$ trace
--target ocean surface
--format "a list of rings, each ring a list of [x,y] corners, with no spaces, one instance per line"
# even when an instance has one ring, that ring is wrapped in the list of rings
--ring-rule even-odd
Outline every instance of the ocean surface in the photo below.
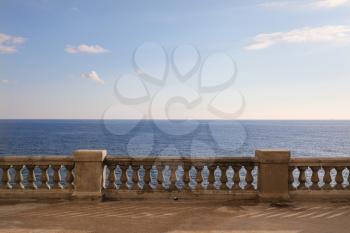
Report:
[[[107,149],[110,155],[151,156],[167,155],[174,156],[253,156],[256,148],[283,148],[292,150],[292,156],[350,156],[350,121],[264,121],[256,120],[234,121],[212,121],[202,120],[180,121],[150,120],[137,121],[133,120],[112,120],[108,121],[98,120],[0,120],[0,155],[68,155],[78,149]]]

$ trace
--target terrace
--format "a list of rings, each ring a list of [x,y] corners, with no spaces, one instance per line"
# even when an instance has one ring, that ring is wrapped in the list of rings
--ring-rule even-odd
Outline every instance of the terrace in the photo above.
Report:
[[[330,158],[291,158],[288,150],[257,150],[255,157],[200,157],[189,158],[167,157],[122,157],[108,156],[105,150],[78,150],[71,156],[5,156],[0,158],[1,187],[0,192],[0,232],[162,232],[283,232],[287,233],[306,232],[348,232],[350,212],[349,166],[350,158],[346,157]]]

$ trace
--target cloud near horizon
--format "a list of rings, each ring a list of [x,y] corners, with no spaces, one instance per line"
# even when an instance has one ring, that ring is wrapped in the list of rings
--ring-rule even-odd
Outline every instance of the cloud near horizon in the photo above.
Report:
[[[18,51],[18,47],[25,42],[26,39],[24,37],[8,35],[9,34],[0,33],[0,53],[5,54],[12,54],[17,52]]]
[[[299,2],[295,1],[288,0],[284,1],[270,1],[263,3],[259,4],[259,6],[266,8],[283,8],[287,7],[306,9],[312,10],[313,9],[329,9],[339,7],[350,3],[350,0],[312,0]]]
[[[326,42],[336,44],[341,44],[350,43],[350,27],[343,25],[336,25],[332,26],[310,27],[299,28],[290,31],[282,32],[264,33],[256,35],[253,39],[245,48],[247,50],[258,50],[265,49],[279,43],[317,43]]]
[[[0,79],[0,83],[3,84],[9,84],[10,82],[10,81],[6,79],[2,79],[1,81]]]
[[[70,45],[66,45],[65,50],[67,53],[74,54],[79,53],[96,54],[105,53],[109,52],[108,50],[99,45],[94,45],[80,44],[82,45],[74,46]]]
[[[99,75],[98,75],[96,71],[92,70],[94,71],[92,71],[88,73],[83,73],[82,72],[81,77],[92,80],[93,81],[99,84],[103,84],[105,83],[104,80],[101,79]]]

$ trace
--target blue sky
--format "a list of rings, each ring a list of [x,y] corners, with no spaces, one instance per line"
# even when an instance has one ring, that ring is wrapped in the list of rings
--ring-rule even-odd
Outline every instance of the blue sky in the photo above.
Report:
[[[71,119],[132,118],[139,117],[134,112],[135,107],[145,118],[194,118],[291,119],[350,119],[350,0],[240,1],[88,1],[14,0],[10,1],[2,0],[0,4],[0,118],[67,118]],[[194,58],[192,48],[196,48],[200,57],[198,61],[198,72],[194,72],[186,81],[179,80],[171,65],[164,83],[158,84],[144,77],[148,67],[154,73],[162,74],[162,52],[152,48],[164,48],[170,65],[172,52],[177,48],[184,48],[178,64],[179,69],[192,65]],[[216,54],[223,54],[232,58],[236,64],[237,73],[234,82],[215,89],[209,94],[196,87],[196,80],[204,76],[211,82],[225,83],[226,76],[230,76],[230,65],[220,56],[210,64],[205,62],[207,58]],[[206,108],[213,98],[221,95],[214,104],[221,114],[214,116]],[[194,104],[187,106],[172,98],[178,95],[195,104],[198,96],[201,107]],[[157,100],[161,91],[168,93],[165,98],[173,101],[169,106]],[[144,87],[149,98],[140,98]],[[131,73],[134,78],[124,78]],[[204,74],[199,75],[201,67]]]

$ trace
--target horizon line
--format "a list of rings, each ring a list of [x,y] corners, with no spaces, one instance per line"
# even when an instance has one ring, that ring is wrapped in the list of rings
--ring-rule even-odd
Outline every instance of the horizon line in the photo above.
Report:
[[[319,118],[320,119],[312,118],[250,118],[228,119],[223,119],[203,118],[197,119],[175,118],[171,119],[157,118],[150,118],[145,119],[127,118],[110,119],[92,118],[0,118],[0,120],[102,120],[100,121],[107,120],[122,120],[120,121],[127,120],[143,120],[147,121],[154,120],[188,120],[192,121],[199,120],[203,120],[224,121],[233,121],[237,120],[237,121],[241,120],[246,121],[252,120],[250,121],[305,121],[350,121],[350,118]]]

